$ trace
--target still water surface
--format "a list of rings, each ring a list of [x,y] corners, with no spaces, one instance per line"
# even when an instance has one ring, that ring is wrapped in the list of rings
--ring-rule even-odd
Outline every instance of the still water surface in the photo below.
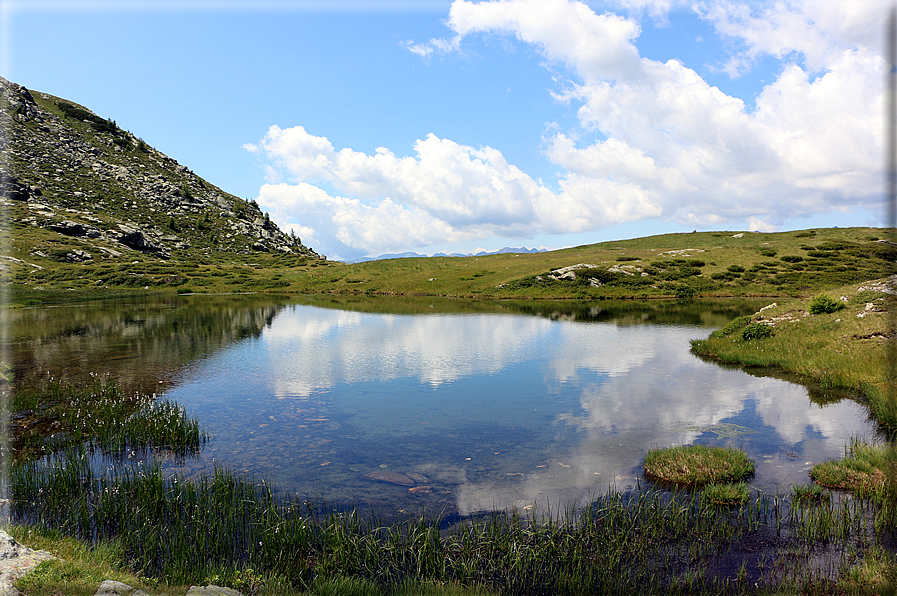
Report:
[[[704,337],[738,313],[705,305],[686,307],[628,304],[615,309],[607,304],[576,308],[472,306],[450,312],[418,305],[408,314],[363,311],[294,303],[214,302],[196,297],[173,302],[128,304],[107,308],[105,323],[95,322],[97,304],[59,315],[81,332],[49,333],[38,342],[23,331],[17,339],[19,350],[50,368],[56,357],[94,351],[79,366],[135,379],[183,405],[213,436],[200,455],[176,468],[187,474],[204,474],[218,464],[267,478],[281,488],[339,503],[413,511],[437,509],[452,513],[518,507],[554,508],[607,491],[647,485],[640,466],[647,448],[696,443],[741,447],[758,463],[752,486],[767,492],[788,491],[792,484],[808,482],[807,471],[815,462],[840,456],[850,436],[874,434],[864,407],[842,396],[811,390],[800,384],[703,361],[691,354],[689,340]],[[220,331],[235,319],[243,321],[236,331]],[[48,317],[46,308],[16,315]],[[749,313],[763,304],[739,305]],[[132,330],[123,320],[139,322]]]

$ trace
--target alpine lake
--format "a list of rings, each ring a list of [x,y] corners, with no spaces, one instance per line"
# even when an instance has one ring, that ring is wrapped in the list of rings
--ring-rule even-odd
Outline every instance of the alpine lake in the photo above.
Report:
[[[270,482],[284,492],[316,498],[334,506],[413,513],[427,511],[455,516],[495,510],[549,511],[584,503],[607,492],[655,487],[640,467],[648,448],[698,444],[740,447],[757,463],[749,484],[759,494],[784,494],[809,481],[807,472],[813,464],[842,456],[845,444],[853,437],[874,437],[877,428],[857,396],[841,391],[805,385],[775,370],[743,369],[701,360],[690,352],[689,340],[702,338],[738,316],[754,312],[773,299],[672,302],[484,302],[422,298],[223,296],[191,295],[33,307],[8,311],[7,357],[12,361],[16,390],[56,380],[75,384],[110,377],[126,392],[157,395],[178,402],[211,437],[196,455],[184,458],[163,453],[130,455],[134,463],[161,457],[164,467],[187,478],[210,474],[217,466]]]

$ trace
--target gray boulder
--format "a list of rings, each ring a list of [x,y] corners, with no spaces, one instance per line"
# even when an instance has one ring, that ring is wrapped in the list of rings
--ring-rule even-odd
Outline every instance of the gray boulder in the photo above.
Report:
[[[186,596],[243,596],[240,592],[226,587],[222,587],[214,585],[207,586],[191,586]]]
[[[164,246],[152,242],[141,230],[125,225],[118,225],[122,233],[117,239],[118,242],[128,247],[141,252],[145,252],[154,253],[163,258],[168,258],[169,252]]]
[[[105,580],[99,587],[94,596],[149,596],[143,591],[135,588],[125,583],[112,580]]]
[[[55,223],[50,225],[49,228],[62,234],[70,236],[87,236],[91,238],[98,238],[101,234],[99,230],[96,227],[78,222],[66,220],[61,222]]]
[[[20,182],[12,175],[5,173],[0,173],[0,196],[11,200],[20,201],[26,201],[30,198],[31,194],[30,188]]]

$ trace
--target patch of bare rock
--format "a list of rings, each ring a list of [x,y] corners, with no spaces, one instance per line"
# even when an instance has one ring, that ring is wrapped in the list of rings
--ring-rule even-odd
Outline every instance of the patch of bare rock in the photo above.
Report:
[[[43,561],[55,558],[49,552],[31,549],[20,544],[6,532],[0,530],[0,596],[17,596],[21,593],[13,586],[14,582],[23,577]]]

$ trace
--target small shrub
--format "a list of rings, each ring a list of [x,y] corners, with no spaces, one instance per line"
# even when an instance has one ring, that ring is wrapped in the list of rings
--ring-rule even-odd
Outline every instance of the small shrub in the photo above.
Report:
[[[752,323],[743,328],[741,335],[742,339],[747,341],[755,339],[759,339],[769,337],[773,335],[773,329],[771,326],[761,323]]]
[[[745,270],[745,268],[741,266],[737,265],[732,265],[728,267],[728,271],[735,273],[743,273]]]
[[[689,286],[678,286],[675,290],[675,294],[678,300],[689,300],[693,298],[696,293],[695,289]]]
[[[114,135],[119,133],[120,130],[117,126],[113,121],[99,118],[91,121],[90,124],[97,132],[105,133],[109,133]]]
[[[762,256],[767,257],[772,257],[776,256],[777,252],[775,249],[767,248],[760,248],[758,253]]]
[[[780,261],[791,263],[797,263],[803,261],[803,257],[796,255],[787,255],[780,257]]]
[[[65,102],[57,102],[56,105],[67,117],[79,120],[86,120],[91,121],[98,120],[99,117],[86,110]]]
[[[844,303],[829,296],[824,294],[820,294],[812,299],[809,308],[809,312],[814,315],[819,314],[824,314],[833,313],[844,308],[845,307]]]

